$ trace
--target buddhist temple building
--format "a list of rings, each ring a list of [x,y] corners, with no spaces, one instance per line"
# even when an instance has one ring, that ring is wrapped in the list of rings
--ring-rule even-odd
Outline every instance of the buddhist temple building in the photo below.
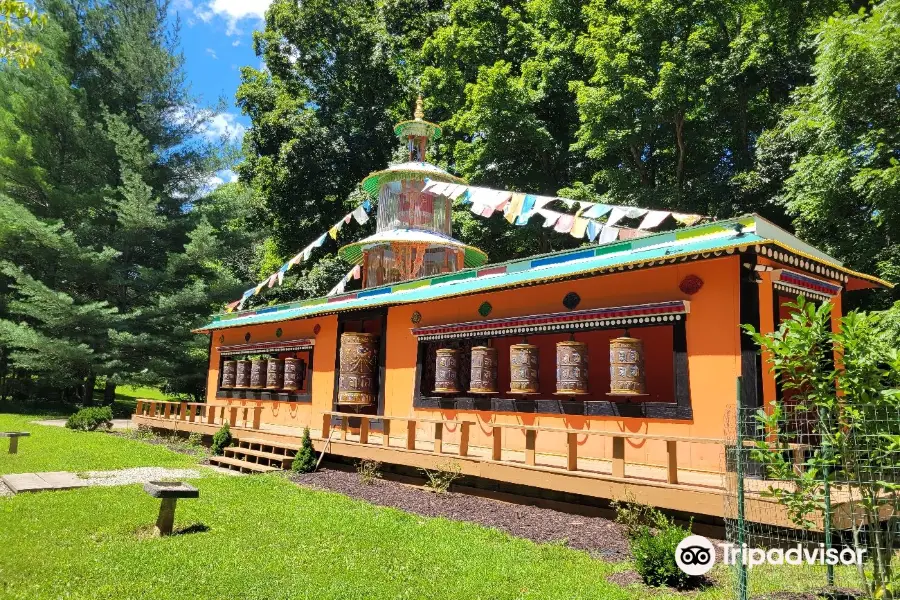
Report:
[[[206,403],[140,403],[134,421],[154,427],[211,434],[228,421],[239,444],[213,461],[249,472],[286,467],[305,427],[310,429],[317,449],[344,460],[368,458],[405,468],[434,468],[453,460],[473,485],[562,500],[605,501],[626,496],[670,510],[721,518],[727,428],[736,406],[761,407],[781,393],[754,345],[739,326],[749,323],[761,332],[774,332],[799,294],[817,303],[830,302],[835,327],[844,310],[845,295],[890,284],[854,270],[755,214],[682,226],[678,215],[646,216],[646,225],[669,218],[668,228],[641,228],[639,235],[592,239],[576,249],[489,265],[487,253],[453,238],[452,211],[466,209],[467,182],[425,161],[428,144],[442,133],[440,126],[425,121],[420,100],[413,119],[396,125],[395,133],[409,151],[408,161],[371,174],[362,183],[378,212],[376,233],[339,249],[340,256],[360,268],[362,288],[325,297],[218,314],[196,332],[210,337]],[[575,205],[581,215],[611,213],[607,224],[626,215],[651,215],[645,210]],[[532,202],[505,191],[492,206],[484,193],[469,201],[493,209]],[[790,526],[782,510],[772,503],[772,523]]]

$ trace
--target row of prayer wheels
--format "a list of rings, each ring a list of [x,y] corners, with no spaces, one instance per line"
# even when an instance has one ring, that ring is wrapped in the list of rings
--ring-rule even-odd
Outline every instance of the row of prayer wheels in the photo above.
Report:
[[[644,395],[646,390],[643,345],[641,340],[625,336],[610,341],[610,395]],[[588,394],[588,344],[576,341],[561,341],[556,344],[556,395],[575,396]],[[523,343],[510,346],[510,394],[530,395],[539,393],[539,348],[534,344]],[[469,394],[498,394],[497,377],[498,354],[496,348],[480,346],[471,349],[471,373]],[[435,393],[460,393],[459,385],[460,349],[442,348],[436,351]]]
[[[251,360],[223,360],[222,379],[221,389],[247,389],[292,390],[302,389],[306,374],[307,364],[304,359],[296,358],[267,358],[263,357]]]

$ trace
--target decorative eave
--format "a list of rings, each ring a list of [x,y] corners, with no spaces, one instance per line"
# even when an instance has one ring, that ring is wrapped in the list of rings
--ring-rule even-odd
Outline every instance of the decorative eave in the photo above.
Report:
[[[466,184],[466,180],[451,174],[436,166],[426,162],[411,162],[397,165],[369,174],[361,183],[362,188],[371,195],[377,195],[380,186],[384,183],[393,181],[412,180],[424,181],[426,179],[447,183]]]
[[[538,333],[548,333],[586,329],[614,328],[661,325],[678,321],[690,312],[690,301],[678,301],[584,310],[561,313],[540,314],[518,317],[477,321],[412,328],[411,332],[421,340],[436,340]]]
[[[280,352],[307,350],[312,349],[316,343],[314,339],[305,338],[291,340],[263,342],[233,345],[220,346],[216,347],[217,352],[223,356],[228,356],[249,353]]]
[[[778,269],[771,272],[774,289],[779,290],[823,300],[829,300],[841,292],[842,287],[813,277],[785,269]],[[846,276],[839,274],[839,280],[846,281]]]

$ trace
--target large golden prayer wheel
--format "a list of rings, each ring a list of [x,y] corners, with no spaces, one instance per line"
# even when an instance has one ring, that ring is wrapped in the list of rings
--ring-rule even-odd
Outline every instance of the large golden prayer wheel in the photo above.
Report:
[[[497,366],[498,364],[496,348],[480,346],[471,348],[471,362],[470,393],[481,394],[490,394],[497,393]]]
[[[644,395],[646,391],[643,344],[642,340],[629,337],[621,337],[610,340],[610,394],[626,396],[631,395]]]
[[[267,364],[267,358],[257,358],[252,360],[251,361],[250,384],[250,389],[260,389],[264,388],[266,384]]]
[[[234,360],[223,360],[221,385],[220,387],[224,389],[230,388],[234,388],[236,383],[236,376],[237,362]]]
[[[362,333],[344,333],[341,337],[339,384],[337,404],[350,405],[367,406],[374,403],[374,387],[378,336],[374,334]]]
[[[251,365],[251,360],[238,360],[236,367],[236,379],[235,388],[246,388],[250,387]]]
[[[586,343],[574,341],[563,341],[556,344],[557,358],[556,385],[558,395],[582,395],[588,393],[588,347]]]
[[[510,394],[536,394],[539,390],[538,367],[539,358],[537,346],[530,344],[524,343],[512,345],[510,349]]]
[[[296,390],[301,388],[305,373],[305,361],[297,358],[286,358],[284,361],[283,384],[283,389],[288,390]]]
[[[284,363],[283,359],[273,358],[269,358],[267,365],[266,388],[272,390],[283,389],[284,377]]]
[[[441,348],[436,351],[435,393],[456,393],[460,392],[458,384],[459,349]]]

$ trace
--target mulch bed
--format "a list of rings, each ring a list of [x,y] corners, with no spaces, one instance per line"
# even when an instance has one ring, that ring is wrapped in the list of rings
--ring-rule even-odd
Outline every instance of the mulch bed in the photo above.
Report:
[[[787,591],[764,594],[752,597],[751,600],[856,600],[867,596],[864,592],[848,588],[822,588],[818,590],[803,592],[789,592]]]
[[[564,541],[568,547],[586,551],[593,556],[609,561],[622,561],[630,558],[628,542],[621,527],[608,519],[575,515],[550,509],[505,502],[493,499],[451,492],[440,494],[395,481],[380,479],[370,484],[361,483],[358,473],[325,468],[310,474],[290,474],[290,479],[303,486],[336,492],[377,505],[397,508],[412,513],[429,517],[443,517],[454,520],[475,523],[504,531],[511,535],[541,543]]]

